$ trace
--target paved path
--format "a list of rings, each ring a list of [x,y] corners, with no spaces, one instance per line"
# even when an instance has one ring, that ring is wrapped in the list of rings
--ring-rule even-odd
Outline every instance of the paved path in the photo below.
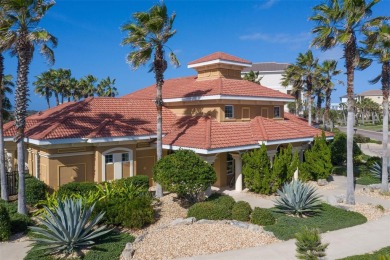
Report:
[[[17,241],[15,242],[0,243],[0,259],[5,260],[22,260],[27,254],[27,253],[30,249],[29,245],[32,243],[28,241]]]
[[[344,257],[371,252],[390,245],[390,216],[388,215],[377,220],[369,222],[365,224],[322,234],[322,241],[329,244],[329,245],[326,251],[327,255],[327,259],[338,259]],[[295,244],[294,238],[284,242],[263,246],[225,252],[216,254],[190,257],[181,259],[194,260],[212,260],[227,259],[231,260],[254,259],[274,259],[278,260],[289,259],[296,259]]]
[[[381,142],[383,137],[382,132],[373,131],[369,130],[366,130],[358,129],[356,133],[370,138]],[[347,127],[338,127],[342,132],[346,132]],[[389,135],[390,137],[390,134]]]

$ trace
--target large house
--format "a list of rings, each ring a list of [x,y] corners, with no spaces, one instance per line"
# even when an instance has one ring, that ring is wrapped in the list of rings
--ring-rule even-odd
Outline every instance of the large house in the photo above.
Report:
[[[372,90],[368,90],[363,92],[358,95],[360,101],[364,99],[365,98],[369,99],[376,103],[380,105],[382,105],[383,101],[383,94],[382,90],[378,89],[374,89]]]
[[[241,79],[241,71],[251,66],[249,61],[228,54],[217,52],[189,63],[188,67],[196,71],[197,75],[166,80],[163,89],[163,153],[166,155],[177,149],[189,149],[194,151],[215,168],[217,175],[216,187],[226,187],[231,179],[235,180],[236,190],[242,190],[241,157],[243,152],[266,145],[271,159],[282,146],[292,143],[294,150],[302,154],[314,137],[321,134],[321,131],[309,126],[306,121],[283,111],[283,105],[294,100],[290,95]],[[70,102],[28,117],[26,121],[26,153],[29,172],[55,189],[68,182],[79,181],[101,182],[136,175],[148,175],[152,180],[152,168],[156,160],[156,131],[155,84],[120,98],[90,98],[77,102]],[[4,126],[8,170],[16,170],[16,145],[11,141],[15,133],[14,123],[10,122]]]

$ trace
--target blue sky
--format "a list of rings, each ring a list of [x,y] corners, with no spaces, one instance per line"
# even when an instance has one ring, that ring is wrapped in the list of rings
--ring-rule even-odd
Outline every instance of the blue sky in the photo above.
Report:
[[[173,27],[178,30],[176,34],[167,44],[177,55],[182,67],[177,68],[169,67],[165,74],[166,79],[196,74],[193,70],[187,68],[187,64],[191,61],[217,51],[225,52],[255,62],[267,62],[272,61],[293,63],[300,52],[305,52],[309,49],[312,36],[310,32],[315,24],[307,19],[312,15],[312,7],[321,2],[316,0],[266,0],[262,1],[236,0],[225,1],[219,0],[200,0],[196,1],[186,0],[165,0],[169,13],[175,11],[177,16]],[[58,38],[59,44],[55,50],[56,62],[52,68],[70,68],[74,77],[79,78],[91,73],[100,79],[109,76],[116,79],[116,85],[121,96],[154,83],[154,75],[148,72],[148,66],[133,71],[124,59],[131,48],[119,45],[126,34],[120,31],[120,26],[131,20],[131,14],[138,11],[146,11],[158,1],[140,0],[107,0],[103,1],[83,0],[58,0],[54,7],[45,16],[39,26],[46,29]],[[42,110],[46,108],[45,100],[32,92],[32,83],[37,75],[51,68],[36,51],[30,70],[29,78],[30,100],[29,109]],[[380,88],[380,85],[369,85],[368,81],[380,73],[380,66],[375,64],[364,72],[357,71],[355,75],[355,92],[358,93],[368,89]],[[345,71],[341,48],[337,47],[327,52],[313,51],[320,60],[329,59],[339,60],[339,68]],[[373,8],[373,16],[389,15],[390,0],[383,0]],[[6,55],[5,73],[16,75],[16,59]],[[338,97],[346,93],[345,86],[337,86],[332,98],[334,102],[338,102]],[[346,81],[344,73],[339,79]]]

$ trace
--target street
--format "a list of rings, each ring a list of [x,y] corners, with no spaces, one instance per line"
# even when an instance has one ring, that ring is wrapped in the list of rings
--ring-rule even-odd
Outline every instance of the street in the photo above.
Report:
[[[374,140],[381,141],[382,141],[382,134],[381,132],[377,132],[373,131],[365,130],[358,129],[356,132],[357,134],[361,134],[362,135],[370,138]],[[346,127],[338,127],[342,132],[346,133]],[[389,139],[390,141],[390,138]]]

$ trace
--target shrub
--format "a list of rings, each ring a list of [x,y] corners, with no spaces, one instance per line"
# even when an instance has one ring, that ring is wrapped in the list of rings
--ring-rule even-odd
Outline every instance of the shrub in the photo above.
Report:
[[[331,150],[331,161],[333,165],[337,165],[339,166],[343,165],[346,161],[347,157],[347,138],[346,134],[342,133],[337,133],[339,134],[336,134],[333,141],[330,146]],[[359,147],[356,142],[353,142],[353,157],[360,155],[362,153]]]
[[[256,206],[252,213],[251,218],[251,223],[264,226],[268,225],[272,225],[275,224],[275,218],[269,209],[260,208]]]
[[[136,175],[136,176],[125,178],[113,181],[115,182],[119,185],[125,184],[130,185],[134,185],[135,187],[139,187],[143,188],[147,190],[149,189],[149,177],[145,175]]]
[[[48,214],[43,214],[40,222],[46,227],[30,227],[34,234],[40,236],[31,238],[34,242],[35,250],[46,250],[50,254],[61,253],[70,254],[76,249],[77,249],[94,244],[94,239],[103,235],[111,231],[106,229],[105,226],[94,229],[103,217],[104,213],[100,213],[91,220],[91,216],[95,206],[94,204],[90,207],[84,205],[81,199],[76,200],[70,199],[63,200],[65,201],[58,200],[58,205],[53,212],[47,208]]]
[[[9,214],[9,215],[11,222],[11,234],[15,234],[20,232],[24,232],[26,231],[28,226],[32,224],[31,220],[28,216],[17,213],[17,204],[4,201],[5,200],[0,200],[0,205],[6,208]]]
[[[121,198],[117,198],[107,199],[102,200],[97,203],[97,209],[100,211],[105,211],[106,213],[104,216],[102,221],[106,224],[121,226],[129,228],[136,228],[138,229],[143,227],[154,222],[154,212],[153,208],[151,204],[153,200],[149,197],[145,196],[144,197],[140,197],[129,200]]]
[[[225,205],[216,203],[213,201],[209,201],[205,202],[200,202],[195,204],[189,208],[188,213],[187,212],[188,217],[194,217],[199,220],[202,219],[216,220],[220,220],[231,219],[232,217],[232,213]]]
[[[267,147],[263,144],[260,149],[255,149],[251,151],[245,153],[242,158],[243,164],[242,172],[244,176],[244,181],[245,185],[248,189],[257,193],[267,194],[271,194],[272,190],[269,184],[271,177],[271,165],[270,160],[267,154]]]
[[[331,160],[331,151],[329,147],[326,142],[326,138],[324,132],[322,132],[322,136],[314,138],[314,144],[311,149],[305,152],[305,161],[302,165],[302,180],[305,180],[306,177],[312,180],[325,179],[330,175],[333,167]]]
[[[26,203],[29,205],[34,205],[38,203],[41,200],[45,199],[45,195],[48,190],[48,186],[43,182],[32,176],[27,177],[26,175],[25,184],[25,189]]]
[[[252,212],[252,209],[249,203],[245,201],[239,201],[233,206],[232,211],[232,219],[240,221],[248,221],[250,220],[250,216]]]
[[[59,198],[63,198],[70,197],[75,194],[78,194],[83,196],[88,194],[90,191],[94,192],[98,191],[95,183],[89,182],[71,182],[66,184],[59,187],[58,192],[58,196]]]
[[[359,143],[366,143],[370,142],[370,138],[368,137],[366,137],[360,134],[355,134],[353,138],[354,140],[354,142]]]
[[[366,165],[367,167],[371,167],[373,164],[377,162],[377,163],[381,163],[382,162],[382,158],[381,157],[373,156],[374,157],[369,157],[366,161]]]
[[[216,181],[216,174],[213,167],[199,157],[195,152],[188,150],[179,150],[172,154],[164,157],[156,163],[153,169],[155,181],[159,183],[167,190],[171,192],[177,193],[179,197],[186,199],[188,202],[193,203],[200,200],[204,192],[209,187]]]
[[[301,182],[299,180],[289,183],[285,183],[282,189],[277,191],[280,197],[275,200],[275,206],[278,211],[289,214],[297,215],[301,217],[304,215],[312,215],[317,212],[319,212],[321,208],[320,197],[316,193],[315,189],[309,185]]]
[[[11,234],[11,222],[9,214],[6,208],[2,205],[0,205],[0,241],[3,241],[8,240]]]
[[[329,244],[322,244],[319,230],[314,228],[309,228],[305,227],[301,232],[295,234],[296,241],[295,245],[297,246],[296,250],[298,259],[311,260],[316,260],[320,258],[325,257],[326,255],[325,251]]]
[[[213,193],[208,199],[207,197],[207,201],[213,202],[213,203],[217,204],[222,205],[227,208],[227,209],[232,210],[233,207],[236,203],[233,197],[227,195],[223,195],[218,193]]]

